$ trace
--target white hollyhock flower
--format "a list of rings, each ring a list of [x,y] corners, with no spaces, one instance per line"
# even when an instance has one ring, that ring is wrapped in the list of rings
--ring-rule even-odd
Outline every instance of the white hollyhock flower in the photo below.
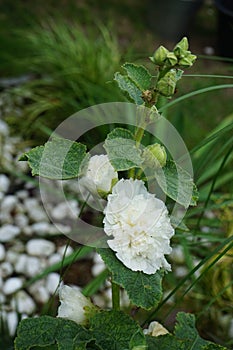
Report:
[[[153,195],[149,193],[144,185],[143,181],[130,179],[128,180],[121,179],[112,189],[112,194],[108,195],[108,200],[107,205],[104,211],[105,216],[104,221],[104,231],[109,236],[113,236],[113,239],[107,241],[109,247],[115,251],[118,259],[127,267],[134,271],[142,271],[147,274],[154,274],[160,267],[170,271],[170,266],[163,255],[171,253],[170,239],[174,234],[174,230],[171,225],[167,209],[164,203]]]
[[[60,305],[58,309],[58,313],[57,317],[65,318],[73,321],[79,324],[83,324],[87,323],[88,319],[88,314],[90,314],[96,309],[89,299],[88,299],[76,288],[72,288],[66,285],[60,286],[59,293]]]
[[[116,183],[118,179],[118,175],[111,164],[107,155],[95,155],[90,158],[85,175],[80,179],[80,185],[85,187],[90,191],[92,195],[96,196],[97,195],[105,196],[111,192],[112,186]]]

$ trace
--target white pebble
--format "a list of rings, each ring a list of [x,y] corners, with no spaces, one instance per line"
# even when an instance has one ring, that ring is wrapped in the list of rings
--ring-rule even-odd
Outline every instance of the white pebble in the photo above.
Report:
[[[24,252],[25,247],[22,241],[17,240],[11,247],[11,250],[17,253],[21,253]]]
[[[15,224],[22,229],[23,229],[27,226],[29,221],[27,216],[23,215],[25,214],[20,214],[20,213],[16,215],[15,218]]]
[[[25,271],[26,276],[30,277],[34,277],[36,275],[40,273],[45,266],[45,264],[39,259],[35,257],[28,257],[27,260],[27,265]]]
[[[60,282],[60,275],[57,273],[51,273],[47,276],[46,283],[46,288],[50,294],[54,294],[58,287]]]
[[[62,257],[64,256],[64,252],[66,257],[67,256],[73,253],[73,248],[70,246],[64,246],[66,245],[59,247],[57,250],[57,251],[60,255]]]
[[[35,234],[40,235],[40,236],[48,234],[50,229],[50,226],[48,222],[38,222],[36,223],[31,226],[32,230]]]
[[[178,268],[177,266],[174,272],[176,276],[176,277],[181,278],[185,277],[188,273],[188,271],[186,267],[184,266],[179,266]]]
[[[1,207],[1,211],[6,213],[10,213],[15,207],[17,203],[17,197],[12,195],[7,195],[9,196],[4,196],[6,197],[2,200]]]
[[[184,263],[185,262],[185,258],[183,250],[181,246],[177,246],[173,248],[171,254],[170,252],[169,258],[171,258],[175,263],[180,264]]]
[[[38,256],[49,256],[54,253],[55,249],[55,245],[53,242],[43,239],[32,239],[27,243],[26,248],[26,250],[29,255]]]
[[[12,308],[14,308],[17,312],[21,313],[19,314],[25,313],[29,315],[33,313],[35,310],[36,309],[36,305],[32,298],[23,290],[17,292],[13,299],[12,298],[11,304]]]
[[[19,258],[15,265],[15,271],[20,274],[22,273],[22,275],[25,271],[27,264],[27,255],[25,254],[21,254],[19,257]]]
[[[106,265],[99,263],[101,264],[97,264],[93,265],[91,270],[92,274],[94,277],[99,275],[100,273],[104,271],[106,267],[104,266]]]
[[[3,261],[5,257],[5,249],[4,245],[0,243],[0,261]]]
[[[14,311],[12,311],[7,313],[7,322],[10,335],[13,336],[15,335],[17,326],[18,326],[18,316],[16,312]]]
[[[9,276],[13,273],[13,266],[8,262],[7,261],[3,262],[0,266],[0,275],[4,278],[8,277]]]
[[[62,220],[66,218],[77,219],[78,213],[79,215],[79,210],[77,201],[73,200],[69,200],[71,201],[63,202],[60,203],[56,206],[55,206],[51,212],[51,216],[56,220]]]
[[[45,213],[45,212],[39,204],[38,200],[34,198],[27,198],[24,200],[24,204],[28,214],[31,219],[36,222],[45,221],[49,220],[48,219],[46,214]]]
[[[17,262],[19,258],[19,254],[17,252],[10,250],[8,250],[6,254],[6,261],[14,265],[16,262],[17,264]]]
[[[49,300],[50,296],[50,294],[49,293],[45,287],[44,283],[45,281],[43,280],[41,280],[34,283],[34,284],[29,287],[29,291],[32,296],[33,296],[34,300],[38,303],[44,304],[45,303]]]
[[[22,230],[25,235],[28,236],[32,236],[33,232],[32,228],[30,227],[32,226],[25,226]]]
[[[10,185],[10,181],[8,177],[6,175],[2,174],[0,174],[0,192],[6,193],[8,190]]]
[[[5,303],[6,302],[6,298],[4,294],[0,292],[0,303],[1,305]]]
[[[20,229],[16,226],[8,224],[4,225],[0,228],[0,242],[8,242],[12,240],[15,237],[20,234]]]
[[[23,283],[22,279],[17,277],[11,277],[13,278],[9,278],[5,283],[3,287],[3,292],[7,295],[9,295],[15,292],[22,287]]]
[[[17,192],[16,195],[18,198],[22,200],[27,198],[29,194],[28,195],[28,191],[24,190],[21,190]]]
[[[56,253],[52,255],[51,255],[48,260],[48,265],[51,266],[57,263],[61,262],[62,259],[60,254]]]
[[[58,223],[57,222],[54,226],[50,225],[50,231],[49,233],[54,235],[61,234],[59,233],[67,234],[71,232],[71,227],[69,226]]]
[[[0,120],[0,135],[5,136],[5,137],[9,135],[9,128],[7,124],[2,120]]]

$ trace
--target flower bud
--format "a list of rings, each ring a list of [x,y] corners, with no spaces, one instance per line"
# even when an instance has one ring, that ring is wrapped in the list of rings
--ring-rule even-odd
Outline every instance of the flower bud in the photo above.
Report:
[[[73,321],[79,324],[83,324],[83,325],[87,324],[90,317],[96,312],[97,312],[97,308],[92,304],[90,300],[85,297],[78,289],[74,288],[65,285],[60,288],[59,293],[60,305],[58,309],[58,313],[57,317],[65,318]]]
[[[177,43],[173,50],[173,51],[175,55],[175,56],[179,58],[180,57],[187,52],[189,45],[188,40],[185,36],[179,43]]]
[[[164,62],[167,56],[167,55],[169,52],[164,46],[160,46],[155,52],[153,56],[153,57],[150,58],[152,62],[160,66],[164,65]]]
[[[175,69],[172,69],[164,75],[164,77],[159,80],[157,84],[157,89],[160,94],[164,96],[168,97],[172,96],[175,92],[176,85],[177,79],[177,74]]]
[[[79,183],[80,185],[85,187],[93,196],[100,196],[104,198],[110,193],[112,188],[118,180],[118,175],[117,173],[111,164],[107,155],[96,155],[91,157],[88,164],[86,168],[85,175],[80,178]]]
[[[197,57],[189,52],[188,53],[185,57],[184,57],[180,59],[178,64],[179,64],[180,67],[187,68],[192,66]]]
[[[147,146],[144,150],[143,153],[144,162],[145,166],[150,167],[156,167],[156,168],[160,167],[164,167],[166,163],[167,157],[166,151],[164,147],[157,143],[155,143],[155,144]]]
[[[165,62],[167,66],[168,66],[172,67],[176,65],[178,61],[177,58],[173,52],[169,52],[167,55]]]

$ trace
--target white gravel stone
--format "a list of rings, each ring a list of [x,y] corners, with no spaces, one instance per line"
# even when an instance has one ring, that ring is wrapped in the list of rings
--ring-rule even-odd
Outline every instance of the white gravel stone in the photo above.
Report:
[[[185,277],[188,273],[188,269],[184,266],[179,266],[178,268],[177,266],[174,272],[176,276],[176,277],[181,278]]]
[[[3,292],[7,295],[9,295],[15,292],[22,287],[23,283],[23,280],[21,278],[15,277],[11,277],[13,278],[9,278],[5,283],[3,287]]]
[[[26,250],[29,255],[38,256],[49,256],[54,253],[55,249],[55,245],[53,242],[43,239],[32,239],[27,243],[26,248]]]
[[[36,234],[41,236],[46,235],[49,233],[50,229],[50,224],[47,222],[40,222],[33,224],[31,227],[33,232]]]
[[[0,289],[2,289],[3,283],[3,279],[1,275],[0,276]]]
[[[5,249],[4,245],[0,243],[0,261],[3,261],[5,257]]]
[[[21,313],[25,313],[29,315],[33,313],[35,311],[36,307],[36,305],[32,298],[23,290],[22,290],[18,292],[17,292],[13,299],[11,301],[11,305],[13,309],[14,309],[21,314]]]
[[[16,241],[15,242],[11,247],[11,250],[17,253],[23,253],[25,249],[25,246],[22,241],[18,240]]]
[[[29,195],[27,190],[21,190],[17,192],[16,195],[18,198],[22,200],[28,198],[28,194]]]
[[[23,229],[27,226],[29,221],[27,216],[23,215],[25,214],[20,214],[20,213],[16,215],[15,218],[15,224],[19,227]]]
[[[169,258],[173,260],[173,262],[178,263],[176,264],[181,264],[185,262],[185,258],[183,250],[181,246],[177,246],[173,248],[171,254],[170,252]]]
[[[52,255],[51,255],[48,260],[48,265],[51,266],[59,262],[61,262],[62,258],[60,254],[56,253]]]
[[[46,214],[42,207],[39,204],[38,200],[35,198],[27,198],[24,200],[24,204],[28,214],[32,221],[33,220],[35,222],[47,221],[48,219]]]
[[[33,235],[33,231],[31,227],[32,226],[25,226],[22,230],[25,235],[28,236],[32,236]]]
[[[50,225],[50,232],[48,232],[52,235],[56,235],[61,233],[63,234],[67,234],[71,232],[71,227],[69,226],[58,223],[55,223],[55,225]]]
[[[11,250],[8,250],[6,253],[6,261],[14,265],[16,262],[17,264],[17,262],[19,258],[19,253],[16,252]]]
[[[8,177],[6,175],[2,174],[0,174],[0,192],[6,193],[8,190],[10,185],[10,181]]]
[[[58,287],[60,282],[60,275],[57,273],[51,273],[47,276],[46,283],[46,288],[50,294],[54,294]]]
[[[29,291],[30,293],[33,297],[36,302],[44,304],[45,303],[49,300],[50,296],[49,292],[48,291],[45,287],[43,281],[38,281],[29,287]]]
[[[27,260],[27,265],[25,271],[26,276],[31,277],[33,277],[42,271],[42,270],[45,266],[45,263],[44,265],[43,260],[41,260],[35,257],[28,257]]]
[[[18,201],[17,197],[13,195],[7,195],[9,196],[4,196],[6,197],[2,200],[1,207],[1,211],[6,213],[10,213],[15,207]]]
[[[6,302],[6,298],[4,294],[0,292],[0,304],[2,305]],[[1,287],[0,286],[0,288],[1,288]]]
[[[4,193],[2,192],[0,192],[0,204],[1,202],[2,201],[4,197]]]
[[[70,246],[66,247],[65,245],[60,247],[57,249],[58,255],[59,253],[61,257],[63,257],[65,252],[65,256],[68,256],[73,253],[73,248]]]
[[[7,124],[7,123],[2,120],[0,120],[0,135],[5,136],[5,137],[9,135],[9,128]]]
[[[9,276],[13,273],[13,268],[12,264],[6,261],[4,262],[0,265],[0,275],[4,278],[8,277]]]
[[[77,201],[73,200],[69,200],[71,201],[63,202],[59,203],[58,205],[53,208],[51,212],[51,216],[56,220],[62,220],[66,218],[76,219],[79,213],[79,210]]]
[[[0,228],[0,242],[8,242],[10,241],[18,235],[20,234],[20,229],[16,226],[8,224],[4,225]]]
[[[7,322],[10,335],[13,336],[15,335],[18,324],[18,316],[16,311],[12,311],[7,313]]]

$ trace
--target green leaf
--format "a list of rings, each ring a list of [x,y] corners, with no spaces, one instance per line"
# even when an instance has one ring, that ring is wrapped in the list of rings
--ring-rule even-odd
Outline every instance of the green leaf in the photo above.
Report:
[[[133,335],[130,340],[129,346],[130,350],[147,350],[147,345],[144,333],[143,333],[142,329],[138,329]]]
[[[101,256],[108,268],[112,274],[112,280],[117,284],[123,287],[126,291],[132,303],[136,305],[145,309],[149,309],[156,306],[159,302],[162,296],[162,272],[158,272],[152,275],[146,274],[140,271],[133,271],[129,269],[120,261],[116,257],[114,253],[111,249],[107,248],[101,248],[96,251],[101,255]]]
[[[94,338],[92,333],[81,326],[70,320],[67,320],[63,318],[55,318],[48,316],[43,316],[36,318],[29,318],[24,320],[20,322],[17,332],[17,336],[15,340],[15,350],[28,350],[35,346],[42,347],[52,345],[57,343],[59,350],[79,350],[86,349],[86,344],[95,339]]]
[[[174,335],[170,334],[163,335],[158,337],[146,336],[146,340],[148,345],[148,350],[155,350],[153,349],[165,350],[169,349],[170,350],[227,350],[226,348],[203,339],[200,337],[195,326],[195,316],[191,314],[188,314],[181,312],[177,314],[177,323],[175,327]]]
[[[110,132],[105,140],[104,147],[108,155],[110,161],[112,165],[116,171],[120,171],[127,170],[131,168],[138,167],[142,164],[143,160],[141,156],[141,150],[136,147],[136,143],[134,139],[134,135],[128,130],[121,128],[117,128]]]
[[[156,179],[159,185],[166,195],[185,207],[186,209],[190,205],[196,205],[198,197],[197,189],[190,174],[184,170],[178,165],[177,165],[171,160],[167,162],[165,167],[156,169],[155,174]]]
[[[91,320],[90,328],[94,335],[96,339],[96,344],[100,346],[104,350],[118,350],[129,349],[129,345],[130,341],[135,334],[140,331],[139,325],[130,317],[124,313],[120,311],[113,311],[103,311],[96,314]],[[145,342],[143,336],[140,340],[141,342]]]
[[[126,71],[128,76],[135,84],[138,88],[142,91],[148,90],[151,86],[151,83],[152,77],[148,70],[144,67],[143,66],[130,63],[125,63],[123,66],[123,67]]]
[[[60,138],[56,138],[51,141],[48,141],[44,146],[40,146],[33,149],[21,156],[20,160],[28,160],[29,165],[32,170],[32,175],[37,175],[48,178],[61,180],[74,178],[79,176],[81,172],[81,168],[88,159],[88,156],[86,152],[86,146],[80,143]]]
[[[114,80],[117,82],[120,89],[128,93],[129,97],[138,105],[142,105],[144,102],[141,96],[142,96],[142,92],[138,88],[127,76],[124,76],[118,72],[116,74],[115,72]]]

